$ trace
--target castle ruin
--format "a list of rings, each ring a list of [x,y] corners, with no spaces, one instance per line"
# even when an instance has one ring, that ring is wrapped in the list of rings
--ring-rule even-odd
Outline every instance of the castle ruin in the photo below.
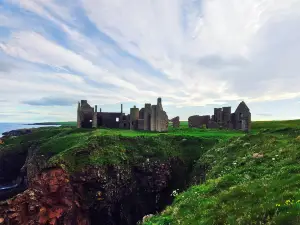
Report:
[[[180,117],[178,116],[176,117],[175,117],[169,121],[172,123],[173,128],[179,128],[180,126]]]
[[[150,131],[163,132],[168,130],[168,118],[167,113],[163,110],[161,98],[157,98],[157,105],[151,105],[150,103],[146,103],[144,108],[139,110],[136,106],[130,109],[130,114],[126,115],[123,111],[123,107],[122,103],[120,112],[102,112],[101,108],[99,113],[97,110],[97,104],[95,107],[91,107],[87,102],[87,100],[82,100],[78,103],[77,118],[77,128],[96,128],[100,127],[113,128],[118,128],[136,130],[143,130]]]
[[[196,115],[189,117],[188,121],[189,125],[189,127],[195,127],[200,128],[204,127],[212,129],[215,128],[220,128],[240,130],[246,131],[250,131],[251,129],[251,115],[250,110],[247,106],[243,100],[238,106],[234,113],[231,113],[231,107],[216,108],[214,109],[214,113],[212,116],[208,115],[202,116]]]

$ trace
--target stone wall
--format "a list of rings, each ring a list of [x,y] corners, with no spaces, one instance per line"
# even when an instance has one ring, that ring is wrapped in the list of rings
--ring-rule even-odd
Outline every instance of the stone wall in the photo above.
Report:
[[[89,128],[102,126],[110,128],[123,128],[135,130],[144,130],[155,131],[160,132],[168,130],[168,118],[167,113],[163,110],[161,98],[157,98],[157,105],[152,105],[148,103],[145,104],[145,107],[140,110],[135,106],[130,109],[130,113],[127,118],[123,112],[123,108],[121,104],[121,113],[113,113],[101,112],[97,112],[97,106],[95,106],[95,110],[88,104],[86,100],[81,100],[81,104],[78,102],[77,119],[77,126],[80,127]]]
[[[90,106],[87,102],[87,100],[81,100],[81,103],[78,103],[77,116],[77,127],[80,128],[92,128],[92,123],[94,112],[94,108]]]
[[[210,116],[208,115],[203,116],[196,115],[189,117],[188,120],[189,127],[199,128],[203,128],[203,124],[204,125],[208,126],[207,125],[210,120]]]
[[[238,106],[235,112],[236,113],[231,113],[231,107],[215,108],[214,109],[214,116],[213,114],[210,120],[208,116],[202,116],[196,115],[189,117],[188,122],[189,120],[189,127],[195,127],[202,128],[203,124],[207,124],[207,128],[213,129],[211,128],[217,128],[234,129],[238,130],[249,131],[251,128],[251,115],[250,110],[245,103],[245,102],[242,101]]]
[[[219,129],[220,127],[218,123],[214,121],[210,120],[207,125],[207,128],[210,129]]]
[[[145,105],[144,112],[144,130],[146,130],[150,131],[151,129],[151,115],[152,111],[151,104],[146,103]]]
[[[175,117],[172,119],[171,120],[173,128],[179,128],[180,126],[180,119],[178,115],[177,117]]]
[[[235,124],[234,125],[235,129],[239,130],[248,131],[251,129],[251,114],[249,109],[245,103],[245,102],[242,101],[237,108],[234,114],[234,120]]]
[[[137,122],[136,122],[139,118],[139,109],[134,106],[134,107],[130,109],[130,129],[135,130],[133,129],[137,129]]]
[[[136,129],[140,130],[144,130],[144,119],[139,119],[138,122],[138,128]]]

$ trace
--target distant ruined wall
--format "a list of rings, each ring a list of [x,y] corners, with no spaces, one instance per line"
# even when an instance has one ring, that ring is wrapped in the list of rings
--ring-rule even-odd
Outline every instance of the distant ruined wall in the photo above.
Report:
[[[151,110],[151,126],[150,130],[152,131],[156,131],[156,124],[157,126],[156,119],[157,115],[156,111],[157,107],[156,105],[152,105],[151,108],[152,112]]]
[[[161,132],[168,131],[168,117],[166,113],[163,109],[162,105],[162,101],[161,98],[158,98],[157,102],[156,113],[156,129],[155,131]]]
[[[245,102],[242,101],[237,108],[234,114],[235,114],[235,126],[234,124],[235,129],[239,130],[248,131],[251,129],[251,114],[249,109],[245,103]]]
[[[157,105],[152,105],[148,103],[145,104],[145,107],[140,110],[135,106],[130,109],[130,114],[126,116],[123,112],[123,106],[121,103],[121,113],[111,112],[102,112],[100,108],[100,112],[97,112],[97,106],[94,108],[89,105],[86,100],[81,100],[81,103],[78,103],[77,116],[77,127],[90,128],[96,128],[100,126],[111,128],[121,128],[135,130],[144,130],[162,132],[168,130],[168,117],[167,113],[163,110],[161,98],[157,98]]]
[[[92,125],[93,128],[97,128],[98,126],[97,110],[97,105],[95,105],[94,112],[93,116]]]
[[[232,128],[231,117],[231,107],[223,107],[222,112],[223,110],[222,114],[223,118],[222,119],[223,123],[223,127],[226,128]]]
[[[136,129],[140,130],[144,130],[144,119],[139,119],[138,122],[138,128]]]
[[[204,127],[202,126],[204,125],[208,126],[207,125],[210,120],[210,116],[208,115],[203,116],[196,115],[189,117],[188,120],[189,127],[200,128]]]
[[[151,104],[147,103],[145,104],[144,113],[144,129],[150,131],[151,129],[151,119],[152,121],[151,117],[152,109]]]
[[[177,117],[175,117],[172,119],[171,120],[173,128],[179,128],[180,126],[180,119],[178,115]]]
[[[139,118],[139,109],[134,106],[134,107],[130,109],[130,129],[133,130],[137,129],[138,123],[137,125],[137,121]]]
[[[87,100],[81,100],[81,103],[78,103],[77,116],[77,127],[80,128],[92,128],[92,122],[94,114],[94,110],[87,102]]]
[[[188,121],[189,123],[189,127],[196,127],[200,128],[205,124],[208,126],[206,127],[211,129],[215,128],[219,128],[232,129],[247,131],[251,130],[251,115],[250,110],[243,100],[238,106],[235,112],[231,114],[231,107],[215,108],[214,109],[214,113],[211,118],[210,120],[208,116],[202,116],[196,115],[189,117]]]
[[[219,124],[223,124],[223,115],[222,108],[215,108],[214,111],[214,121],[218,123]]]

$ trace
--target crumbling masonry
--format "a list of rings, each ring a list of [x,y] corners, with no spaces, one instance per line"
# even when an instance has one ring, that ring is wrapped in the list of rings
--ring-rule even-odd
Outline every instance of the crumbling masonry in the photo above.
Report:
[[[210,115],[201,116],[197,115],[189,117],[188,121],[189,125],[189,127],[196,127],[200,128],[204,127],[212,129],[213,128],[218,128],[233,129],[246,131],[250,131],[251,129],[251,114],[249,109],[243,100],[238,106],[234,113],[231,113],[231,107],[215,108],[214,111],[214,115],[210,116]]]
[[[179,128],[180,126],[180,117],[179,116],[175,117],[169,121],[172,122],[173,129],[174,128]]]
[[[121,103],[121,112],[102,112],[101,108],[99,113],[97,111],[97,106],[91,107],[87,102],[87,100],[81,100],[81,103],[78,103],[77,118],[77,128],[96,128],[100,127],[113,128],[119,128],[137,130],[141,130],[163,132],[168,130],[168,118],[167,113],[163,110],[161,98],[158,98],[157,105],[151,105],[150,103],[146,103],[144,108],[140,110],[135,106],[130,109],[130,114],[126,116],[123,112],[123,106]]]

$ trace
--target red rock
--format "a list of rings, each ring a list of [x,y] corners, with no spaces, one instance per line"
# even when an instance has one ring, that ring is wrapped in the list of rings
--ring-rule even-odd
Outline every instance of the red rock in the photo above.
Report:
[[[46,213],[47,209],[44,207],[42,207],[42,209],[41,207],[39,211],[41,215],[44,215]]]
[[[53,219],[54,218],[60,218],[61,217],[64,210],[61,208],[56,208],[58,209],[50,210],[48,216],[49,214],[49,218]]]
[[[45,216],[40,216],[38,222],[40,224],[46,224],[48,220],[49,219]]]
[[[30,183],[29,189],[18,195],[14,198],[7,201],[7,204],[0,206],[0,218],[5,218],[6,216],[8,220],[8,224],[19,225],[58,225],[58,218],[65,222],[61,225],[68,225],[75,222],[79,225],[88,225],[89,223],[88,214],[82,209],[83,205],[81,202],[80,192],[75,192],[70,183],[68,174],[63,169],[51,169],[40,174],[35,177],[33,177]],[[83,189],[79,187],[79,191]]]
[[[52,218],[49,222],[50,225],[57,225],[57,219],[56,218]]]

